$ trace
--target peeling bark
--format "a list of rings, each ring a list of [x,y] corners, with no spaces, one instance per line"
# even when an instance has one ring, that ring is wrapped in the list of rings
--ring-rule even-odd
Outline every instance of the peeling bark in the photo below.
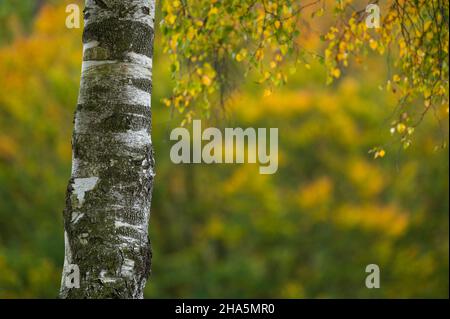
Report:
[[[151,263],[151,249],[148,234],[148,228],[154,173],[154,160],[151,133],[152,60],[154,31],[154,0],[85,0],[85,26],[83,36],[83,63],[78,103],[75,114],[72,144],[73,149],[72,172],[67,191],[64,215],[65,237],[65,259],[60,294],[60,298],[142,298]],[[80,288],[71,288],[65,283],[72,265],[77,265],[80,271]]]

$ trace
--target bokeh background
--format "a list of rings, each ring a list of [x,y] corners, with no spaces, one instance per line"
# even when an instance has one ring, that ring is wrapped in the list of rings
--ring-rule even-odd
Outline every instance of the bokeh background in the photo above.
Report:
[[[286,86],[265,97],[262,89],[251,80],[246,81],[231,98],[226,116],[214,124],[223,127],[279,127],[280,157],[278,174],[268,176],[259,175],[257,165],[173,165],[169,157],[169,133],[180,121],[160,101],[170,93],[172,86],[168,64],[160,49],[161,37],[157,34],[155,50],[153,110],[154,114],[153,140],[156,148],[157,170],[150,230],[154,249],[153,272],[145,293],[147,298],[210,297],[355,298],[448,298],[449,280],[448,276],[449,240],[448,150],[435,150],[448,135],[448,121],[440,124],[430,115],[418,129],[413,146],[405,151],[388,131],[396,98],[380,92],[378,86],[386,80],[386,61],[375,56],[350,69],[341,80],[331,86],[325,86],[325,68],[313,62],[310,68],[300,67]],[[78,1],[0,0],[0,298],[55,298],[58,293],[64,253],[62,213],[66,186],[70,173],[72,120],[77,98],[81,65],[81,30],[65,28],[65,5]],[[381,288],[370,290],[365,287],[365,265],[376,263],[381,267]],[[387,151],[386,158],[375,160],[368,150],[382,144]],[[311,49],[320,49],[318,35],[303,40]]]

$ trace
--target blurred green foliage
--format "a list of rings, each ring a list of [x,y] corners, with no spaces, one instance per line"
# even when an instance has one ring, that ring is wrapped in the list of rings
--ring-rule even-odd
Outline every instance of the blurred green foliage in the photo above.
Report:
[[[172,91],[169,62],[161,51],[160,37],[156,37],[154,75],[153,118],[157,166],[150,231],[154,248],[153,273],[146,290],[146,297],[285,297],[289,298],[342,297],[448,297],[448,175],[448,152],[434,150],[448,131],[448,123],[438,124],[430,115],[418,130],[416,142],[406,151],[399,150],[386,128],[394,98],[379,91],[378,84],[384,80],[382,61],[373,57],[365,67],[350,69],[348,75],[331,86],[325,86],[326,73],[323,67],[313,64],[310,69],[300,68],[286,87],[264,97],[259,87],[250,80],[231,98],[228,118],[210,121],[220,127],[278,127],[280,138],[279,172],[272,176],[259,175],[257,165],[174,165],[169,160],[169,132],[179,124],[179,117],[171,115],[160,100]],[[14,40],[0,48],[0,297],[57,297],[63,260],[63,235],[62,214],[66,185],[70,174],[72,117],[77,98],[81,63],[81,30],[65,29],[65,5],[43,7],[33,22],[31,34],[10,33]],[[376,263],[381,267],[381,289],[365,289],[365,265]],[[375,145],[385,145],[386,157],[375,161],[367,151]],[[0,12],[4,12],[12,1],[1,1]],[[7,14],[9,20],[19,12]]]
[[[37,13],[39,8],[44,2],[44,0],[0,0],[0,45],[4,44],[13,40],[17,36],[28,32],[31,28],[33,20],[33,16]],[[46,1],[49,2],[56,2],[54,1]]]

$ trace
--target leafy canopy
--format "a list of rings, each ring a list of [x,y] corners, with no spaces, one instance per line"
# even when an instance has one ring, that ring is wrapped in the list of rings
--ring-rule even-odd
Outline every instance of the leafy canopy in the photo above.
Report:
[[[172,73],[176,83],[172,97],[164,101],[167,106],[172,106],[182,113],[186,113],[188,118],[192,117],[194,111],[193,104],[200,105],[203,112],[208,116],[210,111],[210,103],[213,97],[223,104],[225,94],[231,90],[229,78],[236,69],[248,71],[253,69],[259,72],[259,82],[270,86],[284,84],[288,79],[281,67],[286,56],[300,53],[300,49],[296,44],[296,39],[300,34],[298,26],[300,13],[303,9],[319,2],[303,6],[299,1],[225,0],[226,1],[211,0],[190,1],[186,0],[165,1],[162,8],[163,16],[161,27],[165,40],[165,52],[170,55]]]
[[[340,76],[340,70],[347,67],[351,59],[358,61],[369,51],[373,51],[387,57],[391,67],[386,84],[380,88],[385,91],[394,93],[397,97],[398,103],[391,126],[391,133],[399,137],[404,147],[408,148],[412,143],[411,139],[416,127],[421,123],[426,114],[432,111],[440,122],[442,117],[440,113],[448,114],[448,72],[449,2],[444,0],[427,0],[399,1],[391,1],[384,10],[385,14],[380,28],[374,29],[368,29],[365,22],[364,11],[353,11],[348,19],[344,18],[351,7],[351,1],[347,1],[337,10],[341,17],[336,27],[332,27],[325,37],[328,42],[328,47],[325,52],[326,64],[329,73],[329,81]],[[384,149],[374,149],[375,156],[384,157]]]
[[[257,81],[265,87],[265,95],[270,95],[273,87],[287,83],[289,71],[295,71],[295,67],[302,63],[308,70],[308,58],[317,59],[327,67],[329,84],[341,77],[345,69],[354,61],[360,63],[367,54],[380,54],[389,58],[390,71],[389,78],[381,89],[396,93],[398,102],[391,132],[399,136],[405,147],[409,147],[414,129],[429,111],[448,113],[448,42],[449,2],[444,0],[387,1],[381,8],[381,24],[379,28],[369,29],[366,24],[367,13],[365,9],[369,3],[363,1],[343,0],[333,1],[315,0],[307,1],[277,0],[177,0],[163,2],[161,28],[165,45],[164,52],[170,56],[172,76],[176,84],[170,98],[164,99],[164,103],[182,113],[188,121],[197,113],[207,116],[211,114],[212,104],[223,105],[227,93],[234,89],[230,77],[254,70],[258,77]],[[332,24],[321,37],[324,42],[324,52],[310,52],[302,46],[302,37],[315,27],[310,24],[326,13],[332,18]],[[378,149],[375,156],[384,156],[384,151]],[[421,101],[422,107],[417,107],[417,100]]]

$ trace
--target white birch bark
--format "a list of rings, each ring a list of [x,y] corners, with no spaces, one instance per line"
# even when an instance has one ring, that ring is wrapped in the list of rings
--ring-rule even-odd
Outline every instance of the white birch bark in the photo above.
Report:
[[[60,294],[60,298],[143,298],[143,290],[150,271],[151,249],[148,237],[148,228],[154,173],[154,163],[151,134],[152,57],[154,32],[154,0],[85,0],[85,24],[83,36],[83,64],[78,103],[74,120],[72,172],[68,187],[64,214],[65,236],[65,259]],[[80,288],[72,288],[65,283],[75,264],[80,269]]]

